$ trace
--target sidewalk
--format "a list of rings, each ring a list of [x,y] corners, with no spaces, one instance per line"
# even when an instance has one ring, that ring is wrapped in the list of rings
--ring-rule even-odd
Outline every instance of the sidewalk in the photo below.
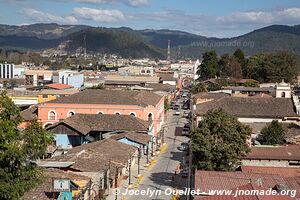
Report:
[[[140,172],[141,176],[139,178],[138,175],[138,163],[134,163],[136,164],[131,168],[131,189],[134,190],[139,184],[146,172],[150,170],[152,166],[155,162],[157,158],[165,148],[166,146],[165,144],[161,149],[159,153],[158,153],[152,160],[150,155],[149,157],[149,164],[150,165],[146,166],[147,157],[145,156],[143,156],[140,160]],[[124,198],[123,195],[128,188],[129,180],[129,178],[126,179],[122,181],[122,182],[117,189],[119,194],[117,195],[117,199],[120,200],[126,199]],[[115,200],[116,198],[116,190],[114,189],[110,189],[109,195],[106,198],[106,200]],[[125,175],[128,175],[128,171],[127,174]]]

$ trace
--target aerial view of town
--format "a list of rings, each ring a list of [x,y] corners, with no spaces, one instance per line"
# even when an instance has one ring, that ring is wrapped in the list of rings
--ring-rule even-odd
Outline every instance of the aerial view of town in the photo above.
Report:
[[[300,0],[210,0],[58,0],[0,0],[0,200],[300,200]]]

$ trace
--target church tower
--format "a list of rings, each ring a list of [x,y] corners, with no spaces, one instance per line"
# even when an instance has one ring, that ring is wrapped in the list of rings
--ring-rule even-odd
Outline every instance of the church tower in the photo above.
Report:
[[[283,79],[281,83],[277,83],[275,87],[276,97],[277,98],[291,98],[291,87],[289,83],[285,83]]]

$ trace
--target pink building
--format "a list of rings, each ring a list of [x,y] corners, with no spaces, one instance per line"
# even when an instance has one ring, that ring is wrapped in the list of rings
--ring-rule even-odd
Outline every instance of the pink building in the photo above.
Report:
[[[110,114],[131,115],[150,122],[149,134],[157,138],[157,134],[160,130],[164,120],[164,97],[148,91],[111,90],[105,90],[89,89],[78,93],[40,104],[38,108],[38,116],[44,127],[45,127],[59,121],[60,119],[64,119],[76,113],[89,114]]]

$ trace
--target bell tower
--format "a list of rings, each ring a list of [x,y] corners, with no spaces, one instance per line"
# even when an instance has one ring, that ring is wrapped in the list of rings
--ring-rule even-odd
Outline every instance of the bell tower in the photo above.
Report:
[[[285,83],[283,79],[281,83],[277,83],[275,87],[276,97],[277,98],[291,98],[291,87],[289,83]]]

